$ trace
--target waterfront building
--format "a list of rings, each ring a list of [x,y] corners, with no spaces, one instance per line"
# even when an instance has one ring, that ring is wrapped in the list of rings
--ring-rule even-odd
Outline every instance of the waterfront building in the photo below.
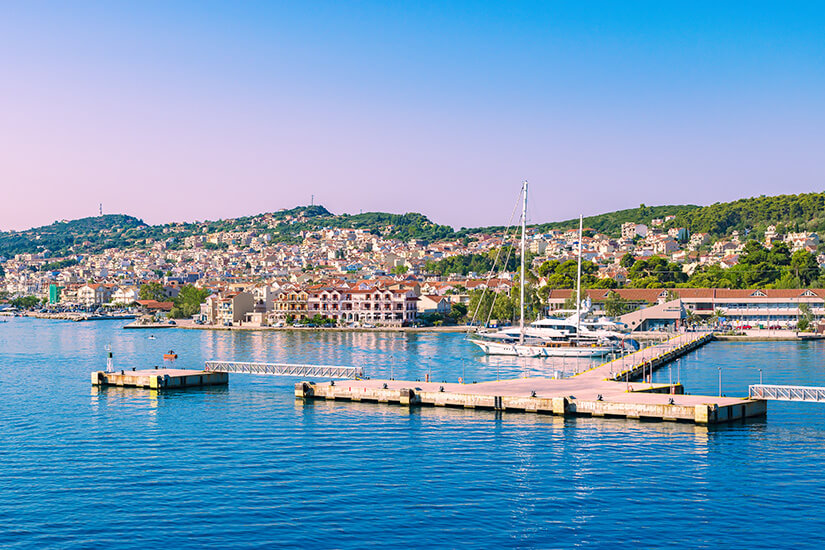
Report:
[[[440,314],[444,315],[449,313],[451,309],[451,302],[448,296],[440,295],[425,295],[420,296],[417,305],[417,312],[419,315],[424,314]]]
[[[594,312],[602,313],[609,293],[614,292],[624,301],[627,308],[640,314],[628,319],[638,321],[634,328],[641,330],[645,327],[681,326],[690,314],[700,321],[719,317],[732,327],[744,327],[763,328],[776,327],[787,328],[795,326],[802,313],[800,306],[809,308],[815,320],[825,319],[825,289],[723,289],[701,288],[674,288],[670,289],[589,289],[583,291],[592,302]],[[567,289],[552,289],[548,296],[548,309],[550,313],[562,309],[564,303],[575,291]],[[675,301],[679,302],[678,307],[684,309],[684,316],[666,308],[656,309],[651,307]],[[668,315],[662,316],[666,309]]]
[[[104,304],[110,300],[113,290],[113,285],[98,283],[93,284],[87,284],[83,285],[77,289],[77,302],[82,305],[88,307]]]
[[[119,287],[111,294],[111,303],[113,304],[130,305],[139,300],[139,290],[135,287]]]
[[[248,292],[230,292],[220,297],[217,302],[217,321],[219,325],[226,326],[232,326],[242,322],[246,314],[252,312],[254,304],[252,294]]]
[[[49,304],[56,304],[60,302],[61,293],[62,287],[56,284],[49,284]]]
[[[293,285],[288,288],[283,289],[274,300],[274,319],[278,321],[284,321],[289,317],[296,319],[305,319],[307,315],[307,309],[308,293]]]

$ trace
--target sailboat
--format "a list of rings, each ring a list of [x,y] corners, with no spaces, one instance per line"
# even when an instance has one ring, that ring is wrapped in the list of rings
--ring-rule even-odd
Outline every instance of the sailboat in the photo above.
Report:
[[[607,338],[591,335],[586,337],[582,334],[581,321],[581,268],[582,246],[582,219],[580,215],[578,251],[577,286],[577,311],[575,322],[561,319],[542,319],[525,326],[524,312],[525,296],[525,276],[526,224],[528,183],[524,180],[522,189],[520,288],[520,315],[519,326],[489,333],[478,333],[469,340],[488,355],[505,355],[525,357],[598,357],[606,355],[617,349],[617,343]]]

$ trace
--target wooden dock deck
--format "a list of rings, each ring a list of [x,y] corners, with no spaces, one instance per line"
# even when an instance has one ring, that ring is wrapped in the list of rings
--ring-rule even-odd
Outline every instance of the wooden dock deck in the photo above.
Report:
[[[160,390],[220,385],[227,385],[229,374],[222,372],[216,372],[182,369],[155,368],[143,370],[122,370],[109,373],[102,371],[91,372],[91,381],[93,386],[111,386],[145,388]]]
[[[582,415],[710,424],[766,415],[766,403],[760,400],[720,397],[685,395],[680,384],[658,384],[634,380],[639,376],[652,371],[712,340],[712,335],[686,334],[605,364],[568,379],[525,378],[468,384],[386,380],[353,380],[325,383],[299,382],[295,387],[295,398],[384,403],[411,406],[425,405],[564,415]]]

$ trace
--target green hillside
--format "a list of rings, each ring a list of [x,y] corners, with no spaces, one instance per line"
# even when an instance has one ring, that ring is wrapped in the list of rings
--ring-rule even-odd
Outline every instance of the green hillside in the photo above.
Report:
[[[777,225],[780,231],[795,230],[803,230],[816,232],[825,231],[825,193],[808,193],[793,195],[764,196],[742,199],[727,203],[716,203],[712,205],[680,212],[673,224],[689,228],[692,233],[703,232],[709,233],[717,237],[727,235],[734,231],[754,230],[761,234],[768,225]]]
[[[182,248],[184,237],[194,234],[206,234],[224,231],[254,231],[259,234],[269,234],[276,243],[299,243],[303,238],[303,232],[329,228],[357,228],[390,238],[429,242],[500,231],[504,227],[493,227],[462,229],[456,233],[450,226],[436,224],[420,213],[397,214],[378,212],[335,215],[319,204],[252,216],[198,223],[175,223],[150,226],[138,219],[127,215],[108,215],[63,222],[19,232],[0,232],[0,256],[9,257],[19,253],[29,253],[48,250],[56,257],[85,253],[95,253],[110,248],[145,247],[159,240],[165,241],[170,248]],[[809,193],[797,195],[762,196],[706,206],[687,205],[641,206],[584,218],[584,227],[617,237],[624,222],[651,223],[652,219],[676,216],[665,227],[687,227],[692,233],[706,232],[718,238],[737,230],[759,238],[769,224],[775,224],[780,232],[800,230],[825,232],[825,193]],[[538,231],[577,228],[578,219],[551,222],[530,226]]]
[[[741,233],[753,231],[760,236],[768,225],[776,225],[779,232],[802,231],[825,232],[825,193],[806,193],[795,195],[764,196],[740,199],[732,202],[712,204],[708,206],[682,205],[647,206],[643,204],[636,208],[615,211],[583,218],[584,227],[616,237],[620,235],[621,224],[628,222],[650,224],[652,219],[676,216],[664,227],[686,227],[692,233],[708,233],[717,238],[729,235],[735,230]],[[529,226],[539,231],[578,228],[578,218],[563,221],[538,224]],[[476,233],[502,231],[502,226],[461,230],[459,235]]]
[[[54,256],[61,256],[80,251],[97,252],[110,247],[123,245],[132,240],[128,236],[133,230],[149,227],[141,220],[128,215],[113,214],[62,222],[56,222],[49,225],[18,232],[0,232],[0,256],[10,257],[22,253],[32,253],[48,249]]]
[[[618,237],[621,233],[621,225],[628,222],[634,222],[646,224],[650,224],[653,219],[663,219],[668,216],[683,216],[689,213],[703,208],[695,205],[679,205],[647,206],[643,204],[637,208],[621,210],[583,218],[583,225],[600,233]],[[534,226],[537,230],[542,231],[554,229],[563,229],[578,228],[579,219],[571,219],[566,221],[546,223]]]

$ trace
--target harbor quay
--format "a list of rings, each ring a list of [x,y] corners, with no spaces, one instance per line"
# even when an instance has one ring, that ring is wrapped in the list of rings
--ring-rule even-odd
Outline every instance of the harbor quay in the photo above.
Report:
[[[409,407],[418,406],[434,406],[571,416],[620,417],[629,419],[691,422],[705,425],[762,416],[768,411],[764,400],[716,396],[686,395],[680,383],[651,383],[649,373],[713,340],[712,334],[692,334],[688,333],[609,362],[569,378],[532,377],[474,383],[458,383],[369,379],[342,380],[319,383],[305,381],[295,384],[295,397],[301,399],[318,399],[392,404]]]
[[[97,371],[91,374],[91,385],[101,387],[112,386],[166,390],[228,384],[230,373],[334,378],[326,383],[303,381],[295,384],[294,393],[297,399],[315,399],[392,404],[408,407],[433,406],[570,416],[617,417],[631,419],[715,424],[765,415],[767,411],[766,400],[720,396],[688,395],[679,379],[666,384],[652,382],[652,372],[714,340],[712,333],[685,333],[612,360],[568,378],[550,377],[531,377],[469,383],[423,380],[366,379],[362,368],[342,366],[208,361],[203,370],[158,367],[143,370]]]
[[[91,382],[93,386],[103,387],[110,386],[144,388],[158,390],[177,389],[207,386],[228,385],[228,374],[224,372],[201,371],[192,369],[157,368],[152,369],[134,370],[122,370],[114,372],[94,371],[91,375]]]

